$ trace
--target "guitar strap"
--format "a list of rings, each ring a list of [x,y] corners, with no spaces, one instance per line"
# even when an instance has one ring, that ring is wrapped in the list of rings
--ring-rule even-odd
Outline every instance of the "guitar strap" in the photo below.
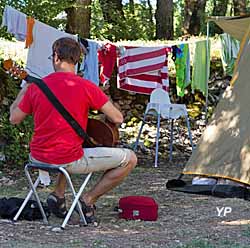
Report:
[[[25,80],[26,80],[29,82],[35,83],[42,91],[46,96],[48,99],[57,110],[68,123],[75,131],[78,135],[86,141],[88,141],[91,143],[93,143],[93,141],[79,124],[73,117],[65,108],[62,104],[56,97],[54,94],[45,83],[43,80],[31,76],[27,76]]]

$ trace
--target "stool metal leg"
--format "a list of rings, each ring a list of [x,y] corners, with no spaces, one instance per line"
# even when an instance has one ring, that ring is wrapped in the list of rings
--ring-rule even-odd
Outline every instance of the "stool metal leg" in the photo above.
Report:
[[[15,216],[14,215],[13,221],[17,221],[17,220],[19,217],[21,213],[30,199],[33,193],[33,192],[31,189],[28,194],[22,204]],[[40,182],[40,178],[38,177],[35,182],[34,184],[34,188],[36,189]]]
[[[30,186],[34,194],[36,200],[38,204],[40,210],[43,217],[43,222],[46,224],[48,224],[48,220],[43,208],[38,195],[36,189],[35,185],[33,183],[28,170],[28,165],[26,165],[25,168],[25,173],[28,180]]]
[[[63,173],[71,190],[73,197],[73,201],[71,206],[61,226],[61,229],[64,229],[75,208],[76,207],[77,207],[79,215],[80,215],[81,222],[83,222],[86,226],[87,224],[85,217],[83,213],[81,204],[79,200],[82,193],[93,173],[89,173],[85,179],[78,192],[77,194],[75,190],[70,177],[69,174],[65,168],[59,166],[55,167],[51,165],[45,164],[27,164],[25,167],[25,174],[27,178],[29,185],[31,189],[27,195],[25,199],[14,218],[12,219],[15,221],[18,219],[21,213],[27,204],[33,193],[38,205],[41,213],[43,217],[43,222],[48,225],[48,220],[43,208],[37,192],[36,189],[40,182],[39,176],[33,184],[29,171],[30,168],[39,169],[47,171],[51,171]]]
[[[86,220],[82,211],[81,205],[79,201],[81,195],[89,180],[92,175],[92,173],[89,173],[86,178],[84,182],[81,186],[78,192],[79,193],[76,193],[71,180],[68,173],[64,168],[60,168],[60,170],[65,176],[72,192],[74,199],[72,204],[61,226],[62,229],[64,229],[67,223],[75,208],[75,206],[77,206],[81,219],[84,223],[86,226],[87,224]]]

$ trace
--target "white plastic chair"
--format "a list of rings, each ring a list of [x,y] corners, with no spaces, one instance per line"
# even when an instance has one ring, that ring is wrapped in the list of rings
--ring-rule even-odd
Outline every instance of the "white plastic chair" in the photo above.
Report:
[[[192,137],[191,133],[189,120],[187,110],[185,104],[171,104],[168,92],[167,92],[160,88],[156,88],[158,89],[153,90],[150,97],[150,101],[147,105],[146,110],[144,114],[143,120],[135,143],[134,150],[136,150],[139,142],[140,136],[142,132],[144,124],[145,124],[146,116],[149,115],[156,114],[157,116],[157,125],[156,144],[155,165],[153,166],[157,167],[158,161],[158,151],[159,145],[158,145],[160,133],[160,118],[167,119],[171,120],[171,124],[170,147],[170,153],[169,160],[172,161],[173,139],[173,126],[174,120],[179,118],[183,116],[185,118],[188,130],[188,133],[191,145],[193,151],[194,145],[193,147]]]

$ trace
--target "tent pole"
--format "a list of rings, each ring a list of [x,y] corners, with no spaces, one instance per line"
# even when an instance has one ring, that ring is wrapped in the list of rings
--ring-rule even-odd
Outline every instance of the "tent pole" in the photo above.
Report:
[[[208,87],[209,75],[209,70],[208,72],[209,65],[208,67],[210,58],[209,55],[211,55],[207,53],[209,53],[209,21],[210,23],[209,19],[207,22],[207,29],[206,46],[206,56],[207,54],[206,59],[206,95],[205,112],[205,122],[207,125],[208,119]]]

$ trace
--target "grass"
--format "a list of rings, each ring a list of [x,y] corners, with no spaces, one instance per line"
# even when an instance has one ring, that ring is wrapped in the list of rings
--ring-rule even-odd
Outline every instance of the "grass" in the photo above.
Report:
[[[226,239],[220,241],[219,244],[212,244],[211,242],[204,240],[194,240],[186,244],[177,246],[176,248],[248,248],[249,246],[250,245],[245,245],[233,242],[234,241],[230,241]]]
[[[242,236],[246,237],[250,237],[250,225],[248,225],[247,224],[246,229],[245,228],[242,232]]]
[[[208,242],[203,240],[194,240],[190,242],[190,243],[178,246],[175,248],[214,248],[216,247],[212,245]]]

